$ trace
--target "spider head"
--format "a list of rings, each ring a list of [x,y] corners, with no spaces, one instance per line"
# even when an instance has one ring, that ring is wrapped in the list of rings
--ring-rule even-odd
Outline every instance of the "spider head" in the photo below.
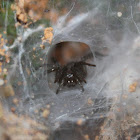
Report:
[[[73,72],[71,71],[70,66],[67,70],[64,80],[64,85],[65,85],[69,87],[74,87],[76,84],[76,80]]]
[[[75,86],[76,85],[74,76],[72,75],[74,74],[67,74],[67,79],[66,83],[67,81],[67,86],[70,87]]]

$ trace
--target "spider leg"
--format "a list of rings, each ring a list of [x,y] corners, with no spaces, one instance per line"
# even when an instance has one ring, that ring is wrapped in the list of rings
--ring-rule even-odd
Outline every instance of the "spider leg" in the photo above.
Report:
[[[63,68],[61,73],[58,74],[61,75],[58,81],[60,84],[62,82],[63,78],[66,73],[66,70],[68,69]]]
[[[55,77],[54,83],[58,82],[60,77],[60,71],[58,70],[57,72],[56,70]]]
[[[56,77],[54,81],[55,84],[58,80],[58,77]]]
[[[83,80],[86,84],[87,83],[85,79],[82,77],[76,76],[78,80],[78,81],[82,82]]]
[[[84,62],[81,62],[82,65],[85,65],[92,66],[96,67],[96,65]]]
[[[74,70],[72,70],[75,74],[74,75],[78,80],[78,81],[82,82],[83,80],[86,84],[87,83],[85,79],[83,77],[79,77]]]
[[[54,83],[58,82],[60,84],[62,81],[66,71],[67,70],[63,68],[63,69],[60,69],[60,68],[56,71]],[[62,72],[60,71],[62,70]]]
[[[80,86],[82,90],[83,93],[84,90],[83,85],[81,83],[77,78],[78,83]]]
[[[60,83],[62,84],[59,84],[59,86],[57,90],[56,89],[56,94],[58,94],[61,89],[62,88],[64,83]]]

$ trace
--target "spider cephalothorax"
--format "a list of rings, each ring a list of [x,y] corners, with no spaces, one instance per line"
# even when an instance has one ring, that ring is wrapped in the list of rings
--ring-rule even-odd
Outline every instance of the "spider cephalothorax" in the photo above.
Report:
[[[47,71],[50,73],[51,72],[55,72],[55,78],[54,83],[58,83],[59,85],[58,90],[57,88],[56,94],[58,94],[58,93],[61,89],[61,88],[65,86],[69,87],[73,87],[77,85],[81,85],[80,86],[82,89],[83,92],[84,90],[82,83],[85,82],[86,84],[86,80],[85,79],[87,75],[86,66],[84,65],[93,66],[95,67],[97,65],[90,64],[83,61],[78,61],[80,62],[71,62],[63,66],[58,66],[54,67]]]

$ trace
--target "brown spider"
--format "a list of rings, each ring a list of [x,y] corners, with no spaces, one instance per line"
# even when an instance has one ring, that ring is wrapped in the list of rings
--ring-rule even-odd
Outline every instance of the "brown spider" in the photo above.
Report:
[[[87,74],[86,67],[85,68],[86,64],[88,66],[92,66],[96,67],[96,65],[87,63],[83,61],[78,61],[80,62],[71,62],[63,66],[58,66],[52,67],[49,71],[48,69],[48,73],[53,72],[55,72],[55,78],[54,83],[58,83],[59,85],[58,90],[57,88],[56,94],[58,94],[62,87],[66,86],[69,87],[73,87],[77,85],[78,83],[81,87],[82,91],[84,91],[84,89],[82,83],[83,82],[87,83],[85,79]]]

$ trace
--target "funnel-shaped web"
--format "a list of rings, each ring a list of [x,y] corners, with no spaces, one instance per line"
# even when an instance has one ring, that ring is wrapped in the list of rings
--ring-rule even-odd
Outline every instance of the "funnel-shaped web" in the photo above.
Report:
[[[125,139],[128,137],[135,139],[139,138],[138,130],[135,134],[133,129],[137,129],[140,122],[139,107],[140,103],[139,98],[140,73],[139,72],[140,39],[139,35],[140,31],[140,20],[139,16],[140,10],[140,4],[138,1],[128,0],[75,0],[70,1],[64,0],[57,5],[56,5],[54,0],[50,4],[50,8],[57,10],[62,7],[69,10],[62,16],[58,16],[56,22],[50,23],[54,30],[54,35],[52,44],[45,43],[45,48],[43,51],[40,47],[44,27],[40,25],[37,27],[35,26],[25,29],[17,27],[17,32],[18,36],[14,43],[8,48],[4,48],[11,50],[15,48],[18,48],[18,53],[12,52],[12,62],[8,79],[14,88],[16,96],[20,101],[19,105],[15,108],[18,114],[27,114],[49,126],[52,131],[52,136],[54,140],[93,140],[97,139],[104,140],[114,140]],[[92,57],[86,58],[88,63],[97,65],[96,67],[84,66],[84,69],[86,69],[87,75],[82,75],[81,71],[81,67],[77,67],[76,73],[81,75],[79,79],[83,77],[86,82],[83,82],[84,92],[75,87],[71,88],[65,87],[65,89],[57,94],[58,82],[54,82],[56,74],[55,72],[48,73],[47,70],[53,67],[63,66],[71,62],[78,62],[82,60],[86,57],[92,54]],[[42,117],[42,108],[46,108],[49,107],[49,115],[47,120]],[[67,42],[78,42],[78,45],[71,45],[75,48],[69,48]],[[10,106],[13,106],[10,98],[6,103]],[[16,84],[20,81],[23,84]],[[58,72],[57,76],[61,79]],[[55,60],[51,58],[55,56]],[[64,48],[58,47],[60,45]]]

